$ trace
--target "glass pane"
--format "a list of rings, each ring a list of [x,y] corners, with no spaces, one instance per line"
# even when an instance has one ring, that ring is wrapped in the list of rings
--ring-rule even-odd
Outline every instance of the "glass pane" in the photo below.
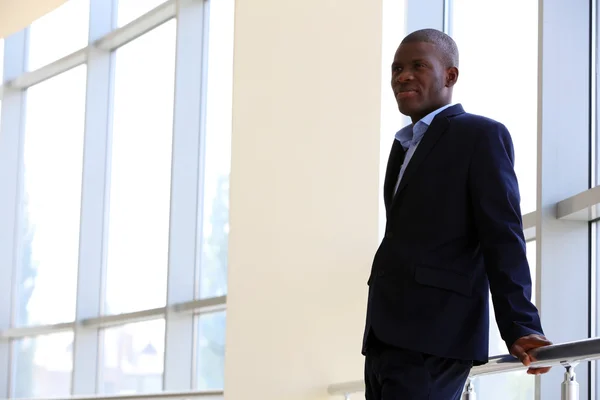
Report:
[[[406,0],[384,0],[383,4],[382,23],[382,58],[381,119],[379,179],[379,189],[378,193],[379,203],[379,241],[383,240],[387,221],[386,210],[383,195],[383,185],[389,156],[395,133],[403,126],[407,125],[411,122],[399,112],[397,103],[390,85],[390,75],[392,62],[396,51],[406,32],[406,11],[407,7]]]
[[[452,27],[454,36],[460,52],[460,76],[455,89],[454,102],[462,102],[467,112],[484,115],[505,124],[511,134],[515,150],[515,166],[521,193],[521,210],[523,214],[536,210],[537,156],[537,80],[538,58],[538,2],[517,0],[495,1],[469,0],[454,0]],[[500,80],[507,84],[497,84],[491,92],[485,82]],[[519,29],[507,29],[506,21],[510,21],[511,26],[519,26]],[[507,62],[507,59],[519,61]]]
[[[89,13],[89,0],[68,0],[63,5],[32,23],[30,28],[29,45],[29,55],[28,70],[34,70],[72,53],[86,46],[88,41]]]
[[[159,393],[162,389],[164,361],[165,320],[161,319],[130,324],[104,330],[102,335],[103,355],[99,393],[110,394]]]
[[[118,27],[123,26],[143,15],[166,1],[167,0],[118,0]]]
[[[591,299],[595,297],[595,328],[596,333],[592,336],[598,337],[600,330],[600,311],[600,256],[600,222],[597,221],[592,225],[593,229],[593,238],[595,235],[595,245],[592,245],[593,255],[592,261],[595,259],[596,269],[595,278],[592,282],[592,287],[595,292],[596,293],[590,294]],[[600,383],[600,360],[596,360],[592,362],[595,369],[595,380],[595,387],[598,388]],[[596,389],[596,393],[593,398],[596,400],[600,400],[600,390]],[[591,275],[589,279],[593,280],[593,275]]]
[[[4,65],[4,40],[2,39],[0,39],[0,84],[1,86],[4,81],[3,71]]]
[[[201,390],[222,390],[224,387],[224,365],[225,343],[226,313],[224,311],[210,314],[203,314],[197,317],[197,366],[196,389]]]
[[[201,298],[224,295],[227,291],[228,238],[229,230],[229,177],[231,157],[233,45],[234,0],[219,0],[210,2],[209,52],[208,57],[207,114],[205,148],[204,154],[205,170],[203,197],[204,204],[202,238],[202,249],[199,278]]]
[[[483,399],[490,400],[533,400],[535,397],[535,377],[526,374],[526,371],[518,371],[503,374],[493,375],[482,377],[475,380],[476,386],[477,396]],[[490,343],[489,352],[491,356],[508,354],[508,350],[505,343],[501,338],[495,319],[495,316],[490,297]],[[536,301],[535,296],[536,264],[536,241],[527,242],[527,258],[529,263],[533,286],[532,295],[532,299],[535,304]]]
[[[29,398],[42,397],[46,398],[57,397],[64,397],[70,395],[73,358],[73,332],[68,332],[36,337],[19,339],[13,342],[13,377],[12,393],[15,398]]]
[[[171,158],[173,113],[176,22],[172,20],[119,49],[116,54],[114,117],[113,127],[108,238],[108,248],[105,313],[120,313],[164,306],[166,301],[170,197]]]
[[[23,161],[23,194],[21,205],[16,301],[16,325],[37,324],[49,324],[74,320],[78,263],[79,234],[86,84],[86,66],[82,65],[28,89]]]
[[[4,81],[3,71],[4,65],[4,40],[0,38],[0,85],[1,87]],[[0,123],[1,125],[2,109],[2,97],[0,94]]]
[[[526,243],[527,257],[530,269],[531,276],[532,282],[532,300],[533,304],[537,304],[536,289],[537,268],[536,266],[537,262],[536,245],[537,242],[534,240]]]
[[[594,89],[595,93],[595,116],[593,113],[595,120],[595,151],[594,158],[591,170],[592,175],[595,171],[595,179],[594,186],[600,186],[600,124],[597,123],[598,119],[597,115],[600,115],[600,80],[597,78],[598,74],[596,73],[595,85]],[[593,68],[597,72],[600,67],[600,28],[597,27],[600,22],[600,13],[596,13],[595,18],[595,34],[596,38],[595,47],[595,58]],[[600,390],[597,390],[597,399],[600,400]],[[600,380],[600,368],[596,370]],[[599,368],[600,363],[598,363]]]

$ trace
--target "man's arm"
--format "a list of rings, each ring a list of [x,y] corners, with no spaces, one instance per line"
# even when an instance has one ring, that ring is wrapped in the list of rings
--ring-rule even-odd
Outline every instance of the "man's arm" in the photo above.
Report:
[[[514,166],[514,155],[512,142],[509,132],[501,123],[490,123],[484,132],[478,133],[469,173],[469,187],[474,215],[490,286],[496,319],[501,335],[511,352],[524,341],[519,339],[532,335],[543,335],[538,311],[531,301],[532,286],[523,233],[519,191]]]

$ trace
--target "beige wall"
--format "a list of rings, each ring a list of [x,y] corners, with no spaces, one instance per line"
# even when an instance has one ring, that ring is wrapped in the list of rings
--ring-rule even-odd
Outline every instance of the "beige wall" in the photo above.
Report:
[[[272,400],[325,399],[327,384],[361,378],[363,358],[360,353],[369,267],[378,243],[378,208],[381,81],[381,0],[236,0],[231,203],[230,259],[225,391],[227,400]]]

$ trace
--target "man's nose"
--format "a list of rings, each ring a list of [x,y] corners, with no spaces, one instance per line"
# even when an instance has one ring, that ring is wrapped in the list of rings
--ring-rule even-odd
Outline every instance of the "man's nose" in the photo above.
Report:
[[[397,75],[395,80],[400,83],[403,82],[407,82],[412,80],[413,79],[413,75],[411,71],[409,70],[404,70]]]

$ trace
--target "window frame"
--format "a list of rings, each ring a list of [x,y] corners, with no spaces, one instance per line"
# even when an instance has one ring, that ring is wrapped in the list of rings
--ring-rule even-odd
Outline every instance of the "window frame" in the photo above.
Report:
[[[13,267],[0,269],[0,335],[5,339],[0,341],[0,396],[10,399],[13,368],[10,348],[15,339],[65,331],[74,332],[72,395],[95,395],[99,387],[101,343],[99,333],[103,328],[158,318],[166,318],[163,391],[182,392],[193,390],[196,361],[195,351],[197,315],[226,310],[227,295],[198,300],[196,296],[197,269],[201,239],[203,157],[205,129],[207,46],[208,40],[209,0],[168,0],[124,26],[116,28],[117,0],[90,0],[88,46],[31,72],[27,70],[28,28],[14,34],[5,39],[4,73],[0,85],[0,93],[2,118],[0,128],[0,167],[6,173],[0,174],[0,191],[9,195],[0,196],[0,216],[5,223],[0,226],[0,264]],[[177,18],[175,88],[171,185],[171,209],[169,237],[169,269],[167,287],[167,304],[163,307],[116,315],[101,315],[106,251],[107,195],[114,82],[114,50],[173,18]],[[14,212],[20,201],[19,175],[27,88],[87,62],[87,80],[82,193],[76,314],[74,321],[54,325],[15,327],[12,322],[15,236],[15,227],[18,222]],[[197,37],[203,38],[199,47]],[[91,276],[99,279],[83,279]]]

